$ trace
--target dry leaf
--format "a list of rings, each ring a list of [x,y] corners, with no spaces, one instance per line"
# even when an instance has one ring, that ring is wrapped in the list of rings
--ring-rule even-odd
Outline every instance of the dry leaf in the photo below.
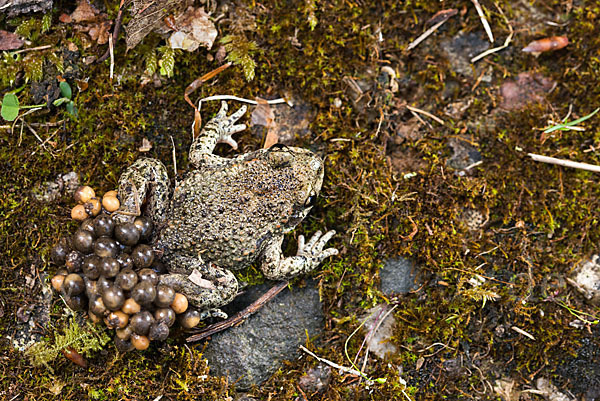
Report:
[[[80,0],[77,7],[70,16],[72,21],[77,23],[87,21],[91,21],[95,20],[99,12],[91,6],[87,0]]]
[[[151,150],[152,146],[152,144],[148,139],[144,138],[143,137],[142,146],[137,149],[141,152],[147,152]]]
[[[176,19],[175,24],[177,31],[173,33],[169,39],[169,43],[172,49],[179,48],[192,52],[196,50],[200,45],[210,49],[217,36],[217,31],[213,23],[205,12],[203,8],[199,8],[189,7],[181,16]]]
[[[106,21],[96,24],[92,25],[89,29],[88,33],[92,40],[96,41],[99,45],[106,44],[108,41],[110,34],[111,22]]]
[[[273,111],[267,101],[260,98],[255,98],[258,103],[251,115],[251,126],[255,126],[257,125],[267,127],[267,133],[263,147],[264,148],[269,148],[280,140],[275,128],[276,124],[274,120],[275,117]]]
[[[14,50],[18,49],[23,46],[24,42],[19,36],[11,32],[0,30],[0,51],[9,50]]]
[[[165,24],[163,20],[167,17],[174,14],[180,14],[182,10],[186,9],[194,1],[186,0],[128,0],[128,3],[134,2],[131,11],[131,19],[127,25],[126,30],[127,34],[126,38],[127,50],[130,50],[143,40],[144,37],[154,30],[163,28]]]

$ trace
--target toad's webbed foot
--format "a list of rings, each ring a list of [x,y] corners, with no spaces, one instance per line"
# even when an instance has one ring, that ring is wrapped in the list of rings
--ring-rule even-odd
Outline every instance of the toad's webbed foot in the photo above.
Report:
[[[247,128],[245,124],[235,124],[243,115],[247,110],[246,106],[242,106],[239,110],[227,117],[228,105],[223,100],[221,108],[217,115],[207,123],[198,136],[193,142],[190,149],[190,160],[193,165],[198,166],[209,155],[211,155],[217,143],[227,143],[235,149],[237,149],[237,143],[231,136]]]
[[[306,244],[304,238],[301,234],[298,239],[298,250],[296,256],[284,258],[281,252],[281,246],[283,235],[278,241],[274,241],[263,253],[263,261],[261,268],[266,277],[270,279],[281,280],[288,279],[295,276],[312,271],[326,258],[338,254],[338,250],[334,248],[323,249],[328,241],[333,237],[336,231],[332,230],[323,235],[318,230]]]

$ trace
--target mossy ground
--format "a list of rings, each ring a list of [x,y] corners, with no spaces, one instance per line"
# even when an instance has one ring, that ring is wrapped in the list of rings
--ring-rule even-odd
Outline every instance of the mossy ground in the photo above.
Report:
[[[561,301],[580,311],[599,313],[564,283],[573,265],[598,250],[599,185],[593,173],[534,163],[525,156],[530,151],[599,165],[597,117],[586,123],[586,132],[566,131],[542,141],[539,128],[567,113],[570,104],[580,118],[600,105],[599,36],[600,8],[579,3],[566,15],[563,1],[549,1],[526,8],[519,1],[500,5],[517,33],[510,48],[481,62],[493,71],[491,84],[453,72],[438,44],[462,31],[483,33],[479,19],[470,1],[294,2],[274,1],[264,5],[251,2],[231,4],[228,17],[219,23],[220,36],[234,32],[258,43],[256,77],[248,84],[240,67],[231,67],[193,95],[233,94],[248,98],[294,92],[318,111],[311,126],[312,136],[298,141],[327,154],[327,176],[318,205],[294,235],[331,227],[339,232],[332,243],[342,251],[317,271],[327,322],[317,355],[347,366],[343,344],[358,325],[365,309],[386,300],[378,289],[378,271],[387,257],[408,256],[424,268],[424,287],[400,299],[395,315],[399,322],[393,340],[400,351],[386,361],[368,360],[366,375],[387,381],[367,387],[357,379],[336,373],[325,395],[306,395],[311,399],[401,399],[402,376],[412,399],[498,399],[489,384],[502,377],[513,379],[520,388],[543,376],[578,393],[586,390],[576,360],[580,346],[600,345],[597,327],[580,330],[568,325],[576,317],[555,301]],[[26,122],[44,123],[65,120],[60,126],[36,129],[42,140],[57,132],[44,149],[27,128],[1,129],[0,266],[0,312],[1,356],[0,394],[6,399],[155,399],[226,399],[235,396],[229,383],[210,376],[201,356],[202,344],[186,345],[179,338],[143,353],[118,354],[110,344],[83,369],[64,360],[53,364],[55,373],[31,365],[6,339],[15,332],[18,308],[35,301],[35,292],[25,288],[25,276],[54,272],[48,257],[51,246],[75,225],[68,217],[72,201],[66,197],[46,205],[33,199],[32,188],[70,170],[79,172],[82,181],[102,192],[113,188],[122,169],[138,157],[142,137],[154,143],[149,155],[162,159],[172,169],[170,135],[174,139],[180,170],[186,167],[193,113],[182,97],[186,85],[219,65],[205,58],[217,49],[189,54],[176,52],[174,78],[163,80],[163,87],[139,86],[146,54],[161,43],[154,35],[125,55],[123,41],[116,46],[115,79],[108,81],[108,63],[87,65],[77,58],[78,79],[89,78],[86,91],[76,92],[77,120],[56,107],[27,116]],[[546,101],[511,113],[498,112],[498,86],[504,79],[532,70],[558,82]],[[415,160],[401,171],[395,170],[388,158],[395,133],[392,127],[412,117],[399,105],[404,101],[444,118],[446,124],[424,127],[419,138],[394,146]],[[28,55],[30,61],[62,52],[69,41],[79,46],[80,56],[103,53],[104,47],[82,48],[89,38],[57,20],[60,13],[72,11],[66,3],[56,3],[49,32],[32,37],[33,45],[52,44],[52,49]],[[316,361],[305,358],[288,364],[252,394],[260,399],[285,400],[301,397],[297,381]],[[483,163],[462,176],[447,166],[450,138],[466,139],[482,153]],[[531,39],[565,33],[572,42],[567,49],[537,58],[519,52]],[[443,7],[462,11],[411,53],[406,45],[424,30],[424,22]],[[471,231],[459,217],[467,207],[487,211],[490,220],[483,229]],[[474,102],[460,120],[442,115],[448,103],[470,98]],[[489,13],[498,45],[510,33],[500,12],[490,8]],[[397,71],[401,91],[393,93],[378,78],[385,64]],[[352,102],[348,79],[367,83],[363,101]],[[239,137],[241,152],[260,147],[262,139],[247,132]],[[31,104],[31,84],[21,80],[20,102]],[[0,18],[0,28],[12,31],[25,20]],[[467,281],[478,274],[488,279],[478,291]],[[565,27],[541,26],[540,20],[570,21]],[[363,338],[355,335],[350,343],[350,356],[357,352]],[[450,96],[444,95],[449,80],[459,84]],[[535,336],[533,341],[510,329],[515,326]],[[108,13],[114,18],[118,2],[107,2]],[[58,321],[62,306],[56,301],[52,317]],[[213,104],[202,111],[205,119],[218,107]],[[482,289],[499,297],[484,302]],[[3,65],[5,74],[25,67]],[[342,107],[334,107],[334,98],[342,99]],[[219,153],[234,154],[220,144]]]

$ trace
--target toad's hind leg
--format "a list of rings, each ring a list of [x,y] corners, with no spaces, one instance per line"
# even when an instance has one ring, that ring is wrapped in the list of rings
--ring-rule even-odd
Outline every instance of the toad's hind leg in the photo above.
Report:
[[[120,177],[118,193],[121,205],[115,215],[118,220],[123,222],[133,220],[133,218],[140,215],[143,207],[146,215],[152,218],[154,224],[160,224],[165,220],[169,202],[169,180],[166,167],[158,160],[150,158],[140,158],[124,171]]]
[[[160,276],[160,282],[170,286],[176,291],[184,294],[192,305],[202,310],[206,310],[220,307],[227,304],[232,301],[237,294],[238,288],[238,282],[234,275],[228,270],[217,267],[209,263],[205,263],[199,258],[191,256],[181,255],[174,255],[166,260],[169,268],[170,274]]]

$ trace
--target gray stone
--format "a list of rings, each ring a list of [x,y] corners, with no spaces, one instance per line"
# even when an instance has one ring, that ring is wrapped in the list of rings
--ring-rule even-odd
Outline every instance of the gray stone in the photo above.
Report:
[[[411,260],[404,258],[398,258],[394,259],[388,259],[385,263],[384,267],[380,270],[381,287],[381,291],[388,296],[395,295],[401,295],[407,293],[412,290],[416,290],[419,286],[418,282],[420,270]]]
[[[307,334],[311,338],[321,333],[323,329],[323,316],[318,289],[313,281],[302,288],[285,289],[242,324],[215,335],[210,340],[204,354],[211,369],[211,376],[228,376],[230,383],[234,383],[238,390],[247,390],[253,385],[257,385],[268,379],[273,373],[281,367],[283,361],[295,359],[299,356],[299,345],[305,343]],[[255,286],[247,291],[251,294],[244,294],[243,298],[251,299],[267,291],[271,285]]]
[[[484,39],[486,34],[473,32],[465,33],[462,32],[451,39],[445,40],[441,42],[441,46],[448,58],[452,69],[458,73],[468,77],[478,77],[483,70],[483,63],[477,64],[473,69],[470,61],[474,56],[478,55],[489,48],[490,44]],[[483,82],[491,82],[491,74],[487,72],[482,78]]]

